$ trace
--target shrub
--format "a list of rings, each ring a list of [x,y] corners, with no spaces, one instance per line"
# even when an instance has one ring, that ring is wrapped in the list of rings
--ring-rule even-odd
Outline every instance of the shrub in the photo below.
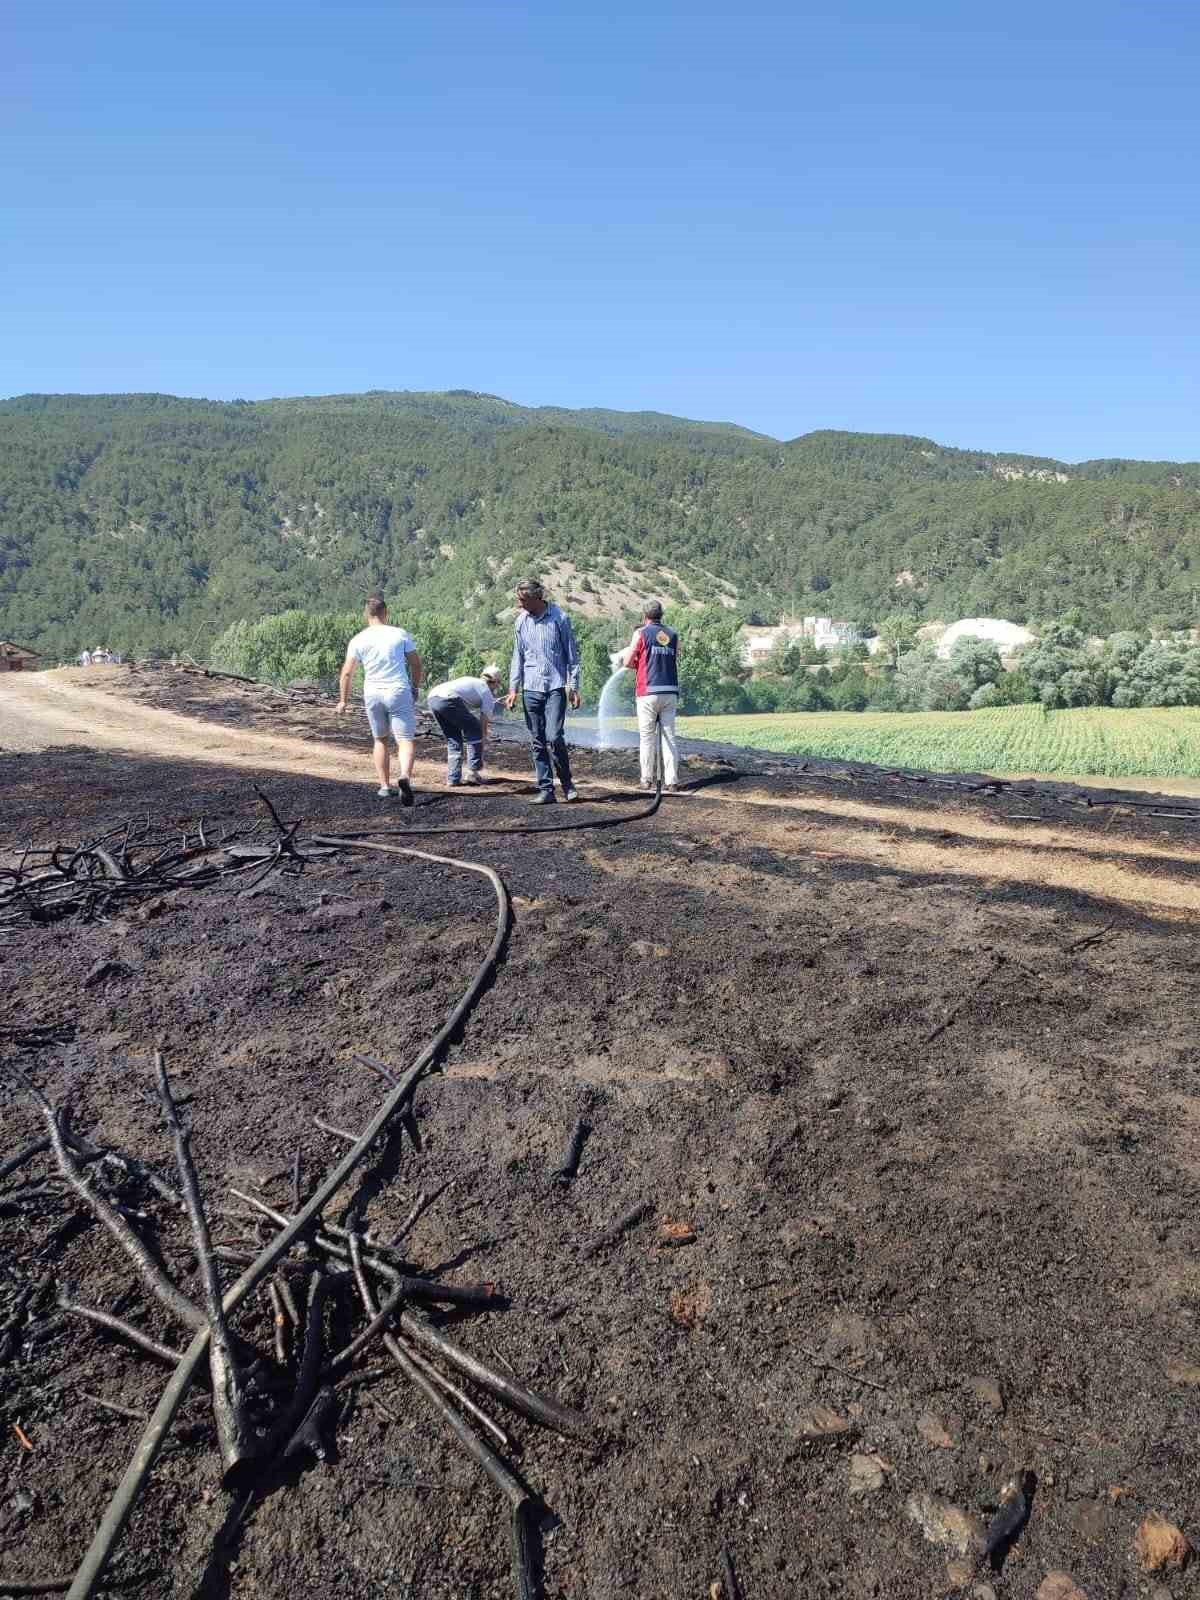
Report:
[[[786,686],[771,677],[752,681],[747,687],[746,694],[754,710],[761,713],[772,713],[778,710],[782,703]]]
[[[1118,707],[1191,705],[1200,704],[1200,651],[1169,640],[1148,642],[1134,659],[1127,672],[1112,692],[1112,703]]]
[[[363,625],[359,613],[311,613],[294,609],[263,618],[253,624],[243,621],[232,624],[213,644],[209,658],[213,667],[280,684],[299,678],[314,680],[327,686],[336,679],[345,655],[346,642]]]
[[[232,624],[214,643],[208,656],[213,667],[280,684],[296,679],[314,680],[327,687],[335,684],[345,657],[346,643],[365,623],[360,612],[311,612],[292,610],[265,617],[253,624],[243,621]],[[477,657],[468,628],[435,613],[420,612],[397,618],[397,624],[407,628],[422,659],[425,681],[431,685],[459,671],[477,672],[484,663]]]
[[[1027,676],[1019,669],[1004,671],[993,685],[994,697],[989,703],[995,706],[1001,706],[1034,703],[1039,698]]]
[[[708,709],[713,715],[734,714],[752,712],[754,708],[745,690],[735,681],[727,680],[717,685],[712,692]]]
[[[968,694],[950,663],[939,659],[933,646],[927,642],[901,657],[893,679],[894,689],[899,708],[907,710],[949,710],[966,709]]]
[[[956,640],[950,653],[949,665],[965,691],[969,694],[983,685],[995,683],[1003,670],[998,648],[993,642],[973,636],[967,635]]]
[[[870,697],[871,683],[860,669],[845,672],[831,685],[828,695],[831,707],[836,710],[860,712],[865,710]]]
[[[815,680],[815,675],[806,674],[801,678],[793,681],[785,689],[778,709],[791,712],[813,712],[830,710],[830,701],[826,690]]]

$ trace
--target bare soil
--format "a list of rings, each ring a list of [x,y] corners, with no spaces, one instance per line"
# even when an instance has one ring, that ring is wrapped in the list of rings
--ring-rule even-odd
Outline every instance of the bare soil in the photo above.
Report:
[[[1200,1541],[1195,1213],[1200,1186],[1197,905],[1200,834],[1193,822],[1023,799],[693,764],[695,789],[642,822],[574,833],[465,835],[425,843],[496,866],[518,899],[503,969],[418,1105],[424,1149],[383,1172],[369,1218],[386,1237],[420,1191],[455,1182],[413,1234],[413,1259],[455,1281],[499,1279],[512,1305],[459,1323],[461,1341],[593,1416],[610,1437],[597,1457],[521,1422],[521,1471],[547,1504],[545,1593],[601,1600],[707,1595],[729,1545],[747,1597],[943,1595],[964,1581],[1031,1598],[1051,1569],[1066,1569],[1090,1597],[1196,1593],[1192,1572],[1148,1577],[1130,1550],[1140,1520],[1157,1510]],[[46,927],[0,941],[0,1019],[72,1018],[75,1042],[21,1057],[80,1127],[169,1168],[169,1144],[149,1095],[151,1050],[165,1038],[209,1194],[257,1182],[282,1201],[295,1149],[314,1176],[343,1148],[310,1120],[363,1127],[380,1093],[355,1050],[404,1064],[435,1031],[489,942],[494,907],[484,884],[425,863],[337,858],[243,900],[225,886],[177,896],[149,919]],[[212,1440],[185,1436],[159,1464],[114,1571],[145,1596],[485,1597],[511,1594],[503,1505],[416,1395],[390,1376],[344,1393],[335,1462],[301,1466],[255,1507],[232,1543],[216,1540],[226,1510]],[[380,824],[360,725],[200,678],[92,672],[0,680],[0,845],[77,839],[128,816],[227,821],[252,815],[257,778],[284,814],[330,830]],[[78,1323],[56,1321],[52,1302],[0,1376],[0,1580],[73,1570],[141,1430],[83,1398],[91,1392],[148,1413],[163,1385],[162,1369]],[[17,1288],[52,1268],[83,1300],[111,1308],[133,1281],[103,1232],[50,1199],[0,1216],[0,1321]],[[498,751],[495,784],[475,794],[437,790],[438,749],[422,740],[418,823],[573,821],[631,811],[629,756],[578,755],[584,805],[530,812],[522,753]],[[964,1579],[905,1514],[910,1495],[934,1493],[986,1518],[1013,1468],[1035,1474],[1031,1518],[1001,1570]],[[39,1131],[29,1104],[1,1082],[0,1162]],[[572,1185],[549,1178],[578,1116],[593,1127]],[[641,1200],[653,1214],[594,1258],[583,1246]],[[833,1409],[849,1427],[819,1444],[805,1436],[812,1406]],[[178,1344],[182,1335],[135,1293],[124,1314]],[[158,1214],[182,1281],[195,1289],[183,1235]],[[851,1493],[853,1457],[874,1457],[882,1486]],[[240,1326],[265,1344],[270,1312],[255,1300]],[[666,1248],[663,1219],[689,1222],[695,1242]],[[126,969],[86,989],[82,978],[107,956]],[[977,1378],[1000,1386],[1002,1411],[978,1398]]]

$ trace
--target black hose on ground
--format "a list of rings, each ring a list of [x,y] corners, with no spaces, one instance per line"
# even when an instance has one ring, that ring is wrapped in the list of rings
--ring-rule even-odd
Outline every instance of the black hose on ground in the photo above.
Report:
[[[456,834],[460,833],[514,835],[545,834],[579,830],[617,827],[653,816],[661,805],[663,791],[660,781],[650,803],[641,809],[615,817],[591,818],[577,818],[567,822],[548,824],[482,824],[466,822],[452,825],[414,825],[401,828],[374,828],[353,830],[341,835],[315,838],[315,842],[340,844],[363,838],[402,838],[415,835]]]
[[[433,1067],[485,989],[500,961],[511,923],[511,898],[500,875],[484,864],[350,835],[313,835],[312,844],[404,855],[485,876],[493,888],[497,902],[496,932],[469,985],[438,1032],[396,1084],[358,1140],[288,1224],[275,1236],[224,1295],[222,1305],[229,1317],[309,1227],[364,1158],[384,1128],[407,1107],[421,1080]],[[92,1600],[185,1394],[205,1356],[211,1334],[207,1322],[196,1333],[168,1383],[111,1500],[67,1594],[67,1600]],[[405,829],[401,835],[463,832],[524,833],[557,832],[620,825],[654,815],[662,801],[661,778],[649,806],[620,818],[587,818],[551,825],[440,826]],[[514,1507],[514,1542],[519,1548],[525,1541],[519,1536],[527,1510],[524,1505]]]
[[[222,1304],[229,1317],[309,1227],[364,1158],[383,1129],[409,1103],[421,1079],[432,1069],[489,982],[503,951],[511,921],[511,903],[507,888],[495,870],[482,864],[445,857],[418,850],[332,838],[313,841],[398,853],[482,875],[491,883],[497,902],[496,932],[469,985],[438,1032],[389,1093],[365,1131],[286,1227],[274,1238],[226,1292]],[[68,1591],[67,1600],[90,1600],[100,1585],[106,1568],[184,1396],[206,1354],[210,1333],[207,1322],[196,1333],[163,1392]]]

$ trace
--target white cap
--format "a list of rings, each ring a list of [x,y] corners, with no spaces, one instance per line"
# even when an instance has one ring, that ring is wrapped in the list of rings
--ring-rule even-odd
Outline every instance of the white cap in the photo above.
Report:
[[[493,680],[500,680],[501,674],[499,666],[495,664],[491,664],[484,667],[481,674],[484,679]]]

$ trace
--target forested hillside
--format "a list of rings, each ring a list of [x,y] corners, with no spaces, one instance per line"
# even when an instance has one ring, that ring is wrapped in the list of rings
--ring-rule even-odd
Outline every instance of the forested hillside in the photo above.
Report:
[[[868,626],[897,609],[925,618],[991,613],[1026,622],[1078,609],[1087,630],[1195,622],[1200,581],[1200,465],[1106,461],[1067,465],[1044,459],[951,450],[923,438],[818,432],[783,444],[736,427],[642,413],[522,408],[491,396],[455,391],[220,403],[155,396],[31,396],[0,403],[0,633],[57,654],[100,642],[130,650],[154,645],[200,651],[229,622],[291,607],[352,607],[373,587],[408,605],[487,616],[507,605],[514,571],[555,571],[563,598],[626,604],[641,586],[677,600],[732,603],[766,617],[783,609],[835,614]]]

